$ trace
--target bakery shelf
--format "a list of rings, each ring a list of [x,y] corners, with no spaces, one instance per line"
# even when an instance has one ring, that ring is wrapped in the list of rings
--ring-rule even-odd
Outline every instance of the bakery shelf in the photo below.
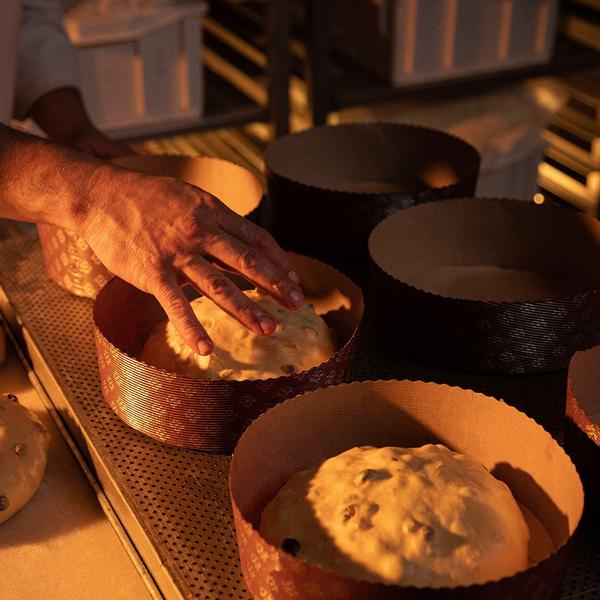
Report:
[[[135,143],[154,138],[160,135],[179,135],[224,127],[240,126],[253,122],[266,122],[270,119],[268,109],[260,106],[241,93],[231,84],[206,68],[205,75],[206,88],[205,109],[205,115],[196,122],[181,124],[167,121],[156,127],[150,132],[138,130],[134,128],[120,131],[115,137]]]
[[[210,4],[210,14],[204,33],[204,44],[203,59],[205,74],[204,90],[205,96],[204,114],[196,120],[168,120],[149,129],[145,127],[122,129],[113,136],[134,143],[154,138],[159,135],[179,135],[258,122],[269,124],[275,137],[287,133],[289,125],[288,81],[289,77],[289,54],[287,50],[289,44],[291,0],[263,2],[258,1],[227,7],[227,3],[216,0]],[[253,48],[261,58],[258,64],[248,59],[240,46],[239,41]],[[214,31],[225,31],[225,36],[219,37]]]
[[[466,93],[486,91],[496,86],[536,76],[545,76],[563,74],[600,65],[600,52],[578,43],[562,35],[558,35],[552,58],[548,63],[434,82],[394,86],[385,79],[349,58],[333,50],[331,36],[331,9],[329,1],[311,0],[307,5],[306,19],[307,23],[307,33],[305,41],[307,49],[307,59],[304,64],[305,77],[309,86],[310,103],[313,108],[313,121],[315,125],[325,123],[330,112],[349,106],[400,99],[442,98]]]
[[[519,80],[536,76],[556,75],[576,70],[600,66],[600,53],[560,35],[557,40],[552,60],[548,64],[530,66],[509,70],[477,75],[458,79],[399,87],[394,87],[378,76],[347,59],[340,57],[336,65],[332,85],[332,105],[336,108],[350,105],[402,98],[416,98],[422,95],[430,95],[438,97],[450,96],[462,93],[487,89],[506,83],[513,83]]]

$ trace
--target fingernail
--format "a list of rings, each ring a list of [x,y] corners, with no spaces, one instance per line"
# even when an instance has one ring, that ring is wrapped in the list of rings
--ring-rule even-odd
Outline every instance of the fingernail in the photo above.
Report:
[[[265,314],[262,314],[258,316],[259,327],[264,335],[269,335],[274,331],[276,327],[276,323],[272,318]]]
[[[207,340],[200,340],[197,346],[199,354],[203,355],[207,355],[211,353],[213,349],[213,343]]]
[[[288,273],[288,278],[293,282],[297,284],[300,283],[300,279],[299,274],[295,271],[293,270]]]
[[[301,291],[297,289],[295,289],[290,293],[289,298],[293,306],[299,307],[302,304],[303,300],[303,295]]]

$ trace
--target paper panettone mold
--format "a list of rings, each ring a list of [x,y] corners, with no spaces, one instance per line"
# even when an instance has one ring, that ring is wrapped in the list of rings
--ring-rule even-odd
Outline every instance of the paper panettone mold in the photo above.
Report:
[[[573,357],[569,366],[567,393],[567,418],[565,424],[565,448],[577,466],[583,482],[586,493],[586,506],[596,517],[600,516],[600,479],[599,475],[600,453],[600,345],[590,349],[578,352]]]
[[[311,258],[290,254],[291,259],[300,275],[305,301],[314,305],[316,311],[336,334],[338,349],[327,361],[306,371],[270,379],[238,381],[208,380],[187,377],[150,366],[138,359],[144,343],[155,325],[167,318],[155,298],[116,278],[106,285],[96,299],[93,312],[101,385],[105,401],[128,425],[158,440],[169,444],[211,452],[230,452],[246,426],[267,408],[299,393],[342,382],[355,344],[356,332],[363,313],[362,292],[354,283],[331,267]]]
[[[332,256],[368,260],[367,242],[370,231],[380,220],[401,209],[436,198],[470,196],[474,194],[479,170],[480,155],[470,144],[446,133],[421,127],[388,123],[371,123],[319,127],[278,138],[267,150],[265,156],[268,196],[264,212],[264,223],[281,243],[288,245],[292,250],[327,260]]]
[[[430,203],[408,209],[386,219],[373,230],[369,240],[372,274],[372,303],[369,310],[381,335],[407,353],[429,363],[461,371],[497,374],[545,372],[565,368],[574,352],[600,343],[600,222],[575,211],[514,200],[463,198]]]
[[[225,160],[209,157],[157,156],[132,155],[116,159],[112,162],[118,166],[150,175],[175,177],[202,188],[219,198],[233,210],[242,216],[256,220],[263,195],[263,188],[259,179],[247,169]],[[104,267],[85,240],[73,232],[52,225],[38,224],[38,230],[48,276],[59,285],[75,295],[94,298],[102,287],[113,277],[110,271]]]
[[[582,514],[584,498],[580,479],[568,456],[544,429],[521,412],[493,398],[459,388],[413,381],[370,381],[333,386],[301,395],[272,408],[250,425],[237,444],[230,467],[229,485],[244,580],[253,597],[275,600],[314,600],[328,598],[346,600],[415,598],[490,599],[504,598],[532,600],[552,598],[568,558],[572,538]],[[530,529],[529,568],[509,577],[476,585],[447,588],[418,588],[374,583],[343,576],[309,564],[266,542],[258,532],[260,514],[267,503],[293,474],[356,446],[387,446],[416,447],[427,443],[440,443],[474,458],[509,486],[520,506]]]

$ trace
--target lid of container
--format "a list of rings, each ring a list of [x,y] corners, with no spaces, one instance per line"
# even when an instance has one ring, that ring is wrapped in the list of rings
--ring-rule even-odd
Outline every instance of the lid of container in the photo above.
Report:
[[[193,4],[159,5],[153,2],[142,4],[133,2],[129,3],[127,10],[115,10],[110,8],[111,0],[94,0],[83,4],[69,12],[64,22],[71,42],[79,47],[136,41],[157,30],[186,19],[201,18],[207,13],[208,7],[206,3],[199,1]]]

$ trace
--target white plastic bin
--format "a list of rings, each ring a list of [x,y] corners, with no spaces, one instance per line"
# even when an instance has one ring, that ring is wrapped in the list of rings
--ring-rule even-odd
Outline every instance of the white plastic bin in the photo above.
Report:
[[[490,161],[482,164],[476,190],[476,196],[483,197],[501,197],[531,200],[538,190],[538,167],[542,159],[546,143],[532,132],[528,140],[523,142],[521,146],[505,156],[498,158],[496,162]]]
[[[155,6],[132,13],[121,13],[104,17],[75,11],[66,18],[65,23],[69,36],[78,49],[81,69],[81,84],[83,96],[92,119],[99,128],[120,137],[139,134],[159,133],[197,121],[203,113],[203,76],[201,62],[201,20],[207,12],[206,4],[199,2],[194,4],[171,6]]]
[[[553,51],[559,0],[335,0],[334,18],[338,48],[387,78],[395,85],[449,79],[547,62]]]

